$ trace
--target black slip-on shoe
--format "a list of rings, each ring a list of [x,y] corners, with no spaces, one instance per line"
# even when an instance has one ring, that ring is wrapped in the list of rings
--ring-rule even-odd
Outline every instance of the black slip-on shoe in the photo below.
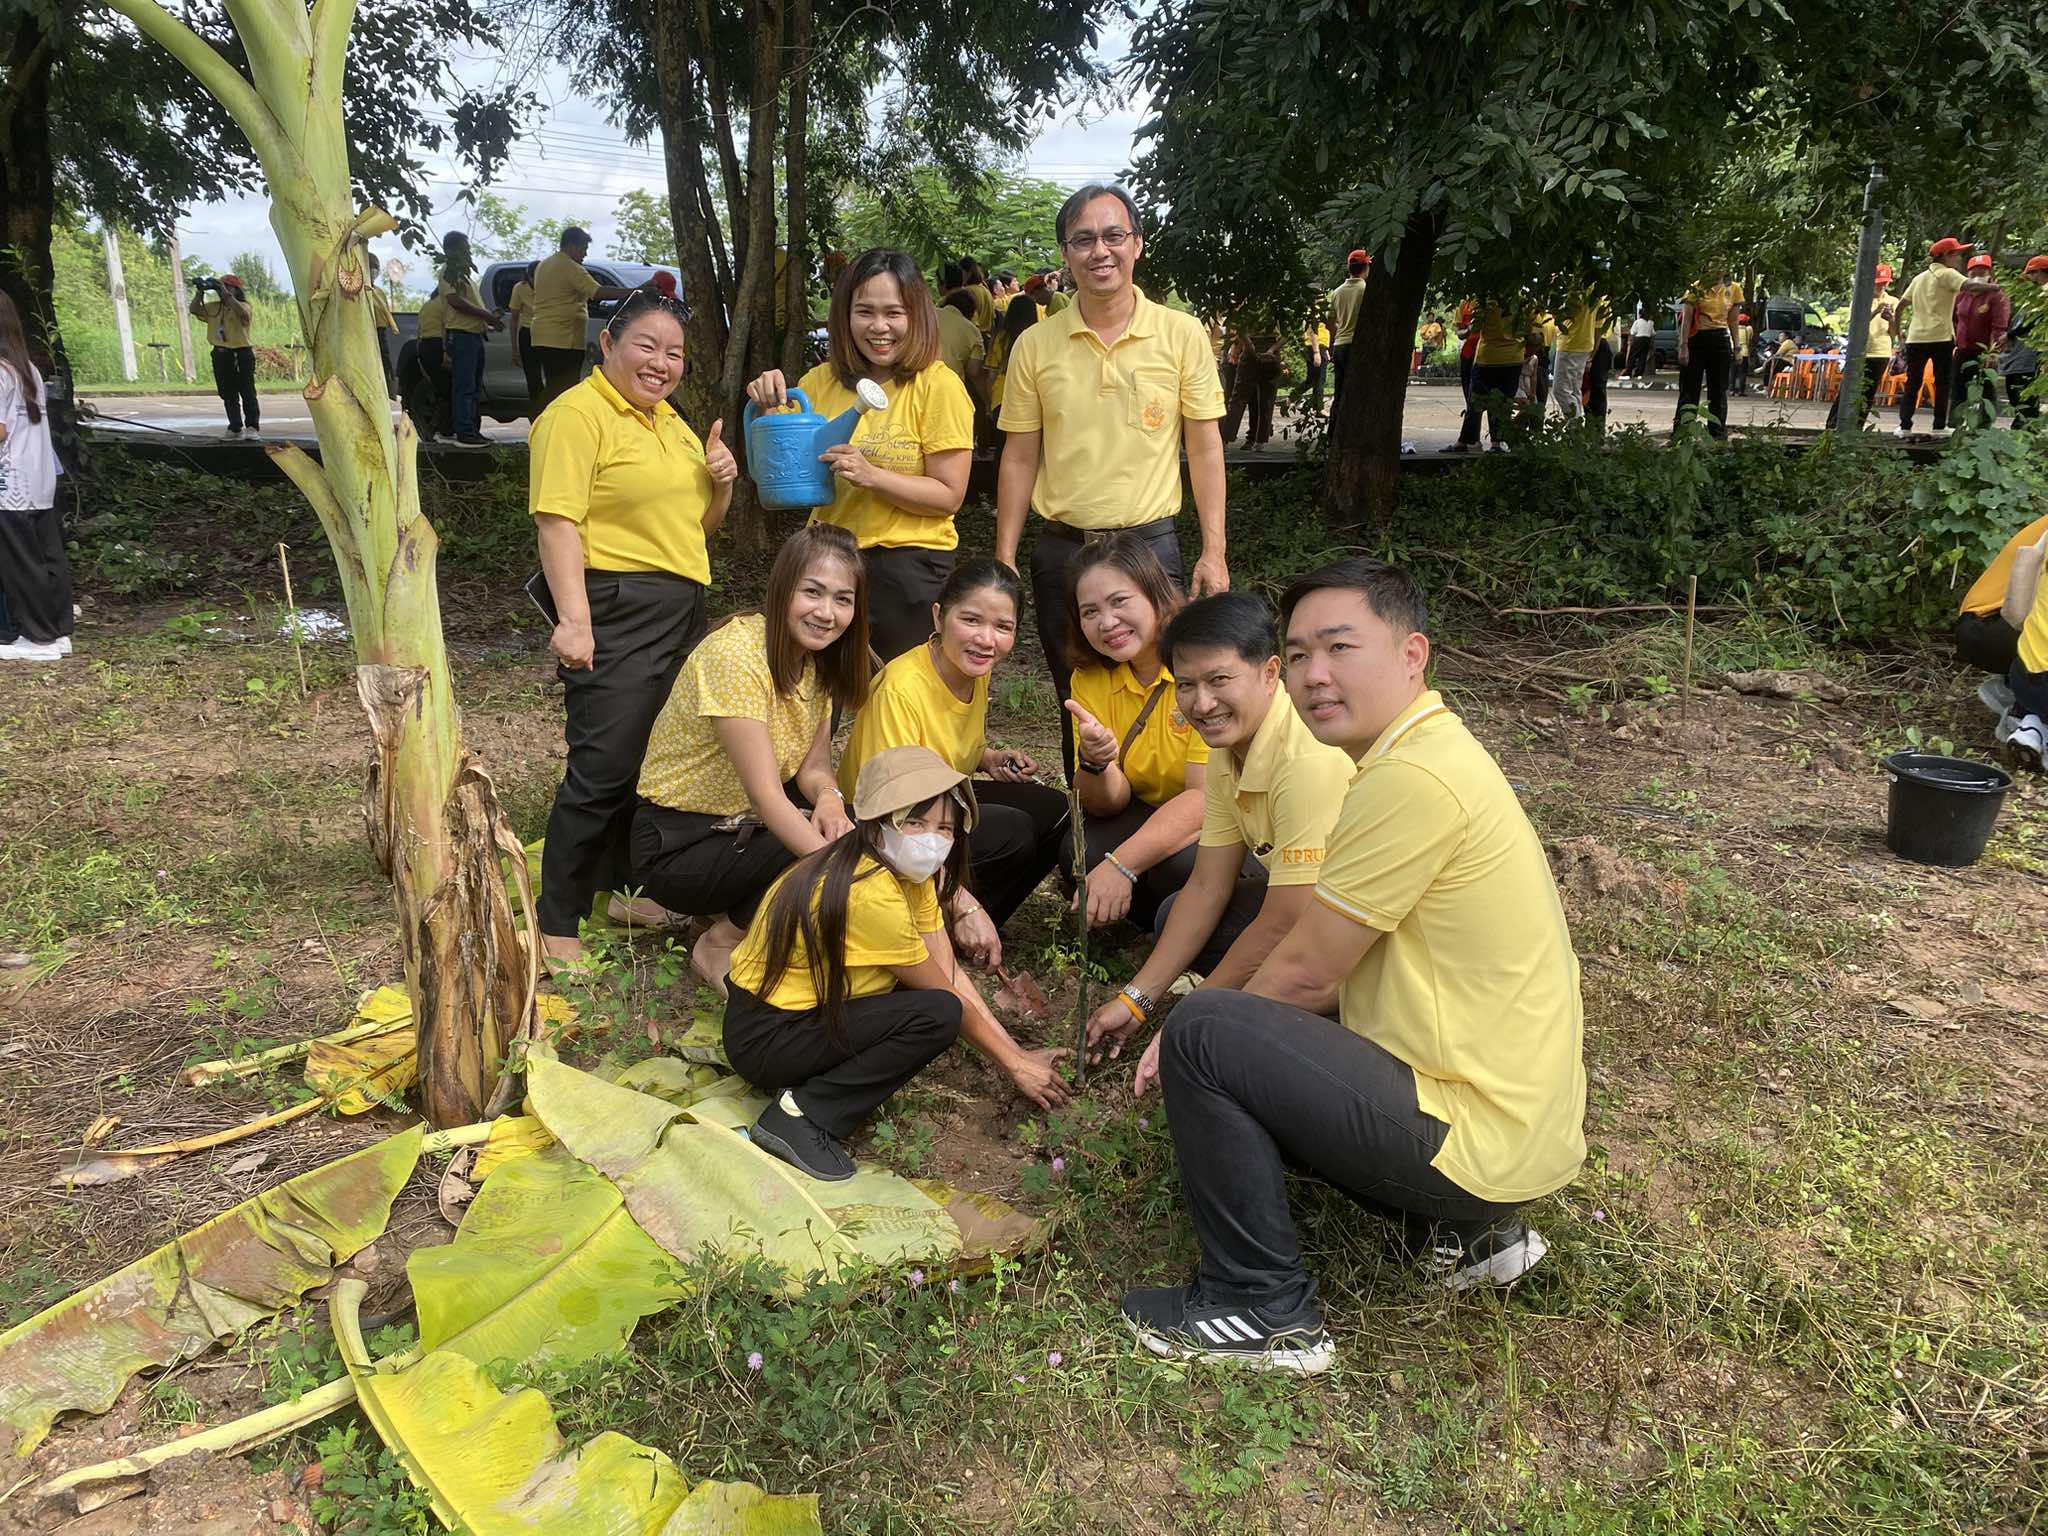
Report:
[[[831,1182],[848,1180],[857,1172],[857,1165],[835,1138],[807,1118],[785,1107],[791,1096],[784,1094],[764,1110],[750,1131],[750,1139],[764,1151],[784,1161],[816,1180]]]

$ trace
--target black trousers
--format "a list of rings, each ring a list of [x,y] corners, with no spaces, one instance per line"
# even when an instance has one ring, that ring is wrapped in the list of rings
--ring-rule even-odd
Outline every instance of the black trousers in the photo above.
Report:
[[[529,422],[539,414],[540,401],[545,389],[544,377],[539,359],[532,346],[530,328],[520,327],[517,334],[522,372],[526,384],[529,402]]]
[[[1479,442],[1481,414],[1485,415],[1489,440],[1498,443],[1502,440],[1522,371],[1522,363],[1477,365],[1473,367],[1467,404],[1458,440],[1462,445],[1475,445]]]
[[[1911,433],[1923,375],[1929,364],[1933,366],[1933,429],[1938,432],[1947,428],[1950,413],[1954,344],[1952,340],[1931,342],[1905,342],[1902,349],[1905,363],[1905,382],[1901,393],[1899,425],[1902,431]]]
[[[894,1093],[952,1045],[961,1027],[962,1005],[955,993],[933,989],[900,989],[847,1002],[842,1020],[851,1052],[836,1047],[827,1036],[820,1013],[776,1009],[729,980],[723,1039],[730,1064],[743,1079],[771,1095],[791,1090],[803,1115],[835,1138],[847,1138]]]
[[[1161,905],[1182,889],[1192,874],[1196,856],[1196,845],[1192,844],[1142,872],[1134,888],[1129,921],[1140,928],[1157,930]],[[1157,808],[1134,796],[1124,810],[1110,817],[1084,816],[1085,863],[1089,871],[1142,827]]]
[[[1067,796],[1062,792],[1037,783],[1006,783],[977,778],[972,786],[980,809],[980,819],[969,836],[969,888],[999,930],[1054,868],[1071,859],[1071,833]]]
[[[1674,433],[1687,409],[1700,405],[1704,386],[1708,419],[1707,428],[1711,436],[1725,439],[1728,410],[1728,393],[1732,364],[1732,342],[1727,329],[1700,329],[1691,338],[1686,362],[1680,366],[1678,403],[1674,416]]]
[[[742,928],[750,925],[760,901],[773,881],[797,859],[773,832],[749,815],[721,816],[677,810],[642,800],[633,811],[630,841],[632,885],[672,911],[698,917],[728,916]],[[808,814],[811,807],[790,782],[783,791]]]
[[[559,395],[580,382],[584,371],[585,351],[582,347],[566,348],[534,346],[530,351],[542,376],[542,386],[535,413],[536,417]]]
[[[1867,421],[1890,361],[1887,356],[1866,356],[1862,363],[1863,386],[1859,406],[1857,421],[1859,427]],[[1826,425],[1830,429],[1837,425],[1842,403],[1842,395],[1838,393],[1836,400],[1832,403]]]
[[[2013,666],[2018,654],[2019,632],[2007,623],[1998,611],[1987,614],[1963,614],[1958,617],[1954,633],[1958,656],[1963,662],[1986,672],[2002,676]]]
[[[229,430],[240,431],[244,426],[253,431],[260,427],[260,415],[255,383],[255,360],[252,346],[238,348],[214,347],[211,352],[217,394],[224,404]]]
[[[1469,407],[1472,391],[1472,377],[1475,365],[1472,356],[1461,353],[1459,364],[1459,373],[1462,397]]]
[[[1232,390],[1227,397],[1227,412],[1221,431],[1226,445],[1235,441],[1240,423],[1249,414],[1247,425],[1247,446],[1259,447],[1271,438],[1280,366],[1271,360],[1247,358],[1238,365]]]
[[[930,638],[934,632],[933,606],[955,566],[956,551],[916,547],[891,548],[871,547],[861,552],[867,579],[867,606],[870,648],[885,663]]]
[[[1597,344],[1590,361],[1586,377],[1587,390],[1585,408],[1586,415],[1603,425],[1608,414],[1608,385],[1615,359],[1613,345],[1603,337]]]
[[[1066,574],[1087,541],[1086,535],[1042,519],[1032,550],[1030,580],[1039,636],[1060,701],[1070,698],[1072,670],[1070,644],[1079,646],[1084,657],[1089,654],[1085,641],[1067,635]],[[1176,519],[1162,519],[1128,530],[1142,536],[1175,584],[1186,586]],[[1072,716],[1061,707],[1063,759],[1071,767],[1073,761]]]
[[[54,507],[28,510],[0,509],[0,593],[4,593],[4,604],[0,604],[0,642],[9,642],[22,636],[46,645],[74,633],[73,586],[61,515]]]
[[[1471,1194],[1431,1166],[1450,1128],[1419,1110],[1413,1072],[1385,1049],[1327,1018],[1250,994],[1202,989],[1177,1005],[1166,1022],[1160,1052],[1160,1075],[1184,1193],[1201,1250],[1199,1285],[1204,1301],[1248,1304],[1276,1314],[1305,1306],[1314,1294],[1288,1207],[1285,1173],[1290,1166],[1319,1176],[1377,1214],[1394,1219],[1415,1235],[1438,1223],[1466,1237],[1478,1236],[1515,1209]]]
[[[1331,397],[1333,405],[1341,397],[1346,381],[1350,364],[1353,342],[1344,342],[1331,345],[1330,354],[1332,369]]]
[[[1630,337],[1626,372],[1631,377],[1641,380],[1653,375],[1654,337]]]
[[[2013,714],[2021,716],[2030,715],[2048,719],[2048,673],[2030,673],[2016,656],[2007,673],[2007,681],[2014,694]]]
[[[629,876],[627,840],[636,802],[635,787],[651,729],[684,659],[706,630],[702,586],[676,574],[585,571],[585,581],[595,642],[594,667],[575,671],[557,668],[565,690],[566,765],[547,825],[538,913],[541,934],[573,938],[590,911],[597,890],[623,888]]]
[[[1257,917],[1269,889],[1267,870],[1248,851],[1228,903],[1192,964],[1194,972],[1205,976],[1214,971],[1236,941]],[[1173,909],[1181,897],[1182,891],[1175,891],[1160,903],[1152,924],[1155,939],[1163,935]]]
[[[407,402],[408,413],[413,417],[416,429],[423,438],[453,431],[453,382],[443,338],[432,337],[419,340],[416,350],[418,376]]]

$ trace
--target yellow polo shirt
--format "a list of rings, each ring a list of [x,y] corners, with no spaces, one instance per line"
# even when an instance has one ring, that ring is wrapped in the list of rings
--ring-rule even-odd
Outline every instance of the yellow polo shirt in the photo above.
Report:
[[[1272,704],[1247,749],[1241,770],[1229,751],[1212,755],[1206,773],[1200,846],[1248,848],[1266,868],[1271,886],[1315,884],[1323,866],[1328,837],[1357,766],[1345,751],[1318,741],[1300,718],[1283,683],[1276,687]]]
[[[1474,354],[1474,366],[1518,366],[1523,362],[1526,350],[1523,331],[1514,324],[1511,316],[1495,303],[1489,303],[1478,321],[1479,337]]]
[[[917,964],[929,956],[923,935],[940,931],[944,924],[932,881],[906,882],[870,856],[859,861],[848,891],[844,955],[849,999],[887,994],[899,985],[891,967]],[[761,997],[768,957],[766,915],[789,871],[784,873],[765,894],[757,917],[732,955],[731,979],[770,1006],[792,1012],[806,1012],[820,1007],[821,995],[799,930],[785,969],[770,993]]]
[[[1354,340],[1356,324],[1365,286],[1365,277],[1348,277],[1329,294],[1333,323],[1333,343],[1337,345],[1349,344]]]
[[[445,339],[447,309],[445,303],[437,293],[421,306],[417,314],[417,335],[420,340],[434,339],[439,340]]]
[[[2048,515],[2029,524],[2008,542],[1974,583],[1962,600],[1960,613],[1983,616],[1999,612],[2003,605],[2016,554],[2022,548],[2038,543],[2048,531]]]
[[[963,290],[974,300],[975,310],[973,321],[977,329],[985,335],[993,329],[995,310],[992,291],[984,284],[970,284]]]
[[[1956,297],[1966,280],[1964,272],[1940,263],[1932,263],[1912,279],[1900,300],[1910,311],[1904,340],[1909,343],[1952,341],[1954,337],[1954,307]]]
[[[1683,300],[1693,305],[1697,317],[1695,331],[1728,329],[1731,311],[1744,302],[1745,296],[1741,284],[1731,282],[1709,285],[1695,285],[1686,292]]]
[[[1604,301],[1578,303],[1568,312],[1559,343],[1561,352],[1576,354],[1589,354],[1595,350],[1598,338],[1600,314],[1604,307]]]
[[[1155,809],[1185,790],[1187,766],[1207,763],[1210,749],[1178,709],[1171,672],[1163,667],[1155,683],[1166,690],[1125,755],[1122,768],[1135,796]],[[1127,663],[1113,667],[1083,664],[1072,675],[1071,696],[1121,741],[1139,715],[1151,690],[1138,682]]]
[[[971,320],[949,304],[938,307],[938,342],[941,360],[965,386],[971,362],[984,354],[984,340]]]
[[[699,438],[665,400],[644,413],[621,396],[599,369],[562,394],[541,415],[530,431],[529,513],[565,517],[577,525],[587,568],[618,572],[670,572],[708,585],[710,573],[703,519],[714,491]]]
[[[237,349],[250,346],[253,311],[248,303],[216,298],[195,298],[188,307],[192,315],[205,321],[208,344],[214,348]]]
[[[716,734],[714,719],[756,719],[767,727],[779,782],[790,781],[802,764],[829,709],[829,698],[818,685],[814,662],[808,661],[792,695],[776,691],[768,662],[763,614],[741,614],[711,632],[687,657],[651,731],[638,778],[638,792],[644,798],[675,810],[720,816],[734,816],[750,809],[746,790]]]
[[[939,676],[930,643],[916,645],[887,664],[855,718],[838,770],[839,785],[850,800],[862,766],[877,753],[896,746],[917,745],[930,749],[960,772],[971,776],[977,771],[986,743],[986,719],[989,676],[975,678],[970,700],[961,701]]]
[[[924,475],[926,455],[973,449],[973,405],[959,374],[940,360],[907,381],[883,383],[889,407],[862,415],[850,441],[866,459],[879,468],[907,475]],[[836,496],[831,506],[813,509],[812,520],[848,529],[861,547],[917,547],[951,551],[959,544],[954,518],[908,511],[878,493],[834,476]],[[830,419],[857,405],[855,390],[842,385],[828,361],[807,372],[799,383],[816,412]]]
[[[1063,290],[1055,290],[1047,295],[1042,306],[1043,317],[1049,317],[1067,310],[1071,303],[1071,296]]]
[[[437,281],[436,295],[446,300],[452,296],[482,308],[481,294],[472,278],[457,284],[444,277]],[[452,304],[446,304],[445,324],[447,331],[481,334],[487,330],[486,322],[474,316],[457,311]]]
[[[1182,421],[1219,419],[1226,410],[1215,360],[1202,324],[1193,316],[1158,305],[1136,289],[1136,306],[1125,333],[1109,348],[1089,329],[1077,305],[1025,330],[1010,354],[1000,425],[1003,430],[1043,433],[1033,504],[1042,517],[1085,530],[1132,527],[1179,515],[1182,503],[1181,468]]]
[[[1866,339],[1866,358],[1888,358],[1893,351],[1894,339],[1889,322],[1895,316],[1899,300],[1888,292],[1874,293]]]
[[[514,285],[507,299],[507,308],[513,316],[515,329],[530,329],[534,300],[533,288],[528,281],[522,280]]]
[[[587,345],[588,302],[602,286],[581,264],[565,251],[559,251],[538,263],[532,280],[534,299],[529,324],[534,346],[584,351]]]
[[[1520,1202],[1553,1192],[1573,1180],[1584,1160],[1585,1079],[1579,968],[1543,846],[1497,764],[1431,690],[1392,723],[1362,759],[1332,831],[1316,900],[1382,935],[1339,988],[1340,1019],[1348,1028],[1377,1043],[1414,1070],[1419,1108],[1450,1128],[1432,1165],[1467,1191],[1491,1201]]]

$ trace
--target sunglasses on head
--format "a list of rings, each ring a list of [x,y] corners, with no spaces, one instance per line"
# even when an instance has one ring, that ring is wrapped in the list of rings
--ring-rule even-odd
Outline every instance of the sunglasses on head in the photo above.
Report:
[[[653,309],[668,313],[686,325],[691,316],[690,306],[683,299],[670,297],[654,289],[639,288],[621,302],[610,317],[613,325],[640,309]]]

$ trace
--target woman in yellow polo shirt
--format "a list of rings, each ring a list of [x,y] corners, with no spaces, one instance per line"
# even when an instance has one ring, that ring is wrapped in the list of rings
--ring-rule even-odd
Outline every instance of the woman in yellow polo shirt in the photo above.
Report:
[[[512,337],[514,361],[521,369],[528,391],[530,420],[537,419],[544,387],[544,379],[538,355],[534,348],[531,329],[535,301],[533,288],[534,264],[529,264],[520,280],[512,287],[505,306],[512,318]]]
[[[602,366],[562,395],[531,431],[529,500],[556,625],[550,640],[565,690],[567,759],[546,832],[538,924],[546,956],[561,963],[580,960],[579,926],[599,889],[623,887],[635,781],[651,728],[685,655],[704,630],[703,596],[710,574],[706,540],[726,514],[738,468],[716,422],[704,443],[665,401],[681,376],[684,356],[683,316],[679,306],[644,296],[622,304],[601,336]]]
[[[988,745],[986,723],[990,676],[1014,647],[1022,602],[1021,582],[1013,570],[988,557],[976,557],[957,567],[930,612],[933,633],[925,643],[901,654],[885,668],[855,720],[839,766],[839,785],[851,793],[866,763],[889,748],[912,744],[930,748],[962,774],[987,776],[976,784],[981,814],[969,834],[970,876],[950,910],[962,950],[981,963],[1001,964],[1000,930],[1060,859],[1070,833],[1066,795],[1035,780],[1037,765],[1025,751]]]
[[[1518,307],[1506,306],[1496,299],[1485,302],[1475,323],[1477,334],[1468,400],[1458,439],[1440,452],[1463,453],[1478,451],[1482,411],[1491,445],[1497,452],[1504,449],[1503,428],[1509,416],[1525,361],[1526,339],[1532,323]]]
[[[872,1112],[952,1044],[960,1033],[1004,1070],[1020,1092],[1044,1109],[1058,1108],[1067,1097],[1056,1067],[1064,1049],[1023,1050],[994,1016],[955,957],[945,912],[967,869],[966,831],[975,824],[976,802],[964,776],[923,746],[901,746],[869,758],[855,787],[853,825],[829,845],[809,854],[778,880],[732,959],[723,1031],[728,1059],[742,1078],[776,1096],[750,1131],[756,1145],[819,1180],[843,1181],[858,1170],[842,1144]]]
[[[631,836],[633,883],[670,912],[716,919],[692,946],[692,965],[702,980],[722,993],[732,954],[768,885],[790,864],[837,838],[849,825],[831,765],[831,711],[860,708],[870,682],[865,583],[857,548],[845,530],[814,523],[785,541],[771,569],[763,609],[735,616],[704,639],[684,662],[647,739]]]
[[[1177,707],[1173,677],[1162,657],[1158,641],[1183,599],[1144,539],[1127,531],[1085,546],[1069,569],[1066,587],[1070,653],[1077,661],[1067,708],[1073,717],[1089,871],[1085,892],[1091,926],[1125,918],[1150,929],[1161,902],[1181,888],[1192,873],[1201,821],[1208,747]]]
[[[845,528],[855,535],[867,565],[871,621],[870,643],[885,663],[925,640],[931,605],[952,570],[958,538],[953,519],[964,498],[972,457],[974,415],[965,385],[939,358],[937,310],[914,261],[899,250],[867,249],[845,268],[834,287],[828,314],[828,357],[798,382],[815,411],[829,418],[855,406],[858,382],[868,378],[883,387],[889,406],[863,414],[850,443],[827,451],[838,491],[832,505],[813,509],[813,520]],[[748,385],[748,397],[763,411],[780,407],[789,401],[782,371],[770,369]]]

